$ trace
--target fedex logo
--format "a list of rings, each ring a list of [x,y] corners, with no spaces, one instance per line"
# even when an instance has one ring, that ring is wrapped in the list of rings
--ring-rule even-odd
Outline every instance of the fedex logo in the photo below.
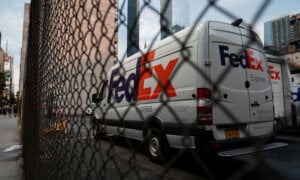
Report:
[[[274,70],[274,66],[272,65],[267,66],[269,67],[270,72],[270,76],[272,80],[280,80],[280,71],[278,71]]]
[[[170,80],[171,75],[179,59],[177,58],[169,61],[165,67],[161,64],[156,65],[148,68],[146,68],[146,64],[154,60],[155,55],[155,51],[152,51],[137,59],[136,70],[130,74],[129,74],[127,78],[123,77],[124,76],[119,76],[119,68],[112,71],[110,79],[108,101],[110,102],[112,95],[114,95],[116,102],[120,103],[125,97],[127,102],[136,101],[140,101],[144,100],[157,99],[164,90],[168,97],[176,97],[176,92]],[[156,82],[155,86],[147,86],[145,82],[150,79],[152,79]]]
[[[221,63],[222,66],[226,66],[226,59],[230,63],[232,67],[236,68],[240,66],[245,69],[247,68],[250,69],[258,71],[263,71],[262,64],[262,60],[258,59],[253,56],[253,51],[249,50],[245,50],[245,52],[243,54],[239,55],[232,53],[229,52],[229,47],[227,46],[219,45],[219,48]]]

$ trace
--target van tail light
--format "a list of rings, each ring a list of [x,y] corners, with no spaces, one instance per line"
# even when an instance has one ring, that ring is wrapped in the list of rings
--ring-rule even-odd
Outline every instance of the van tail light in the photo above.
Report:
[[[197,91],[197,121],[199,125],[212,125],[212,111],[211,94],[211,90],[207,88],[198,88]]]

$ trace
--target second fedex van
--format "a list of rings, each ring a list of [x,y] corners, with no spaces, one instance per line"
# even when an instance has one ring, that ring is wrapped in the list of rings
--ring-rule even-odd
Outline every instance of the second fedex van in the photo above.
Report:
[[[95,135],[106,134],[119,135],[143,141],[145,142],[150,158],[154,161],[161,161],[167,153],[168,147],[183,148],[196,148],[202,150],[208,150],[215,147],[220,148],[236,143],[244,142],[271,137],[273,133],[274,120],[273,115],[272,90],[267,66],[262,44],[257,35],[248,29],[241,27],[236,22],[231,24],[212,21],[208,21],[181,31],[163,40],[151,48],[136,54],[117,64],[109,71],[107,80],[102,83],[101,92],[93,95],[92,99],[96,105],[93,109],[93,124]]]

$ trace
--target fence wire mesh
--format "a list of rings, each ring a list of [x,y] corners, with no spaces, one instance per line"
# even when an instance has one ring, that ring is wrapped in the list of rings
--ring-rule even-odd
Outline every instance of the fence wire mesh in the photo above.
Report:
[[[168,13],[172,0],[157,1],[162,7],[158,9],[146,0],[137,1],[99,0],[32,0],[30,8],[30,20],[26,72],[26,78],[24,86],[23,126],[24,162],[25,179],[161,179],[200,179],[213,179],[253,177],[254,170],[261,169],[266,164],[260,163],[263,158],[257,151],[255,164],[236,167],[223,177],[226,167],[220,171],[213,170],[210,161],[217,162],[211,159],[207,161],[207,153],[202,150],[207,148],[201,146],[201,153],[190,147],[192,143],[189,137],[195,131],[200,131],[195,123],[195,119],[184,120],[182,114],[190,118],[188,112],[194,113],[195,109],[174,109],[172,103],[172,80],[177,81],[176,75],[183,83],[194,80],[189,76],[189,71],[195,71],[203,78],[212,90],[211,94],[218,94],[219,90],[218,84],[222,84],[233,68],[228,65],[215,79],[211,79],[207,72],[194,61],[195,55],[190,46],[190,40],[199,27],[195,25],[188,29],[187,36],[177,36],[169,26]],[[141,109],[136,98],[144,98],[134,96],[136,87],[129,80],[127,96],[124,89],[125,83],[125,77],[128,78],[126,54],[119,54],[119,29],[125,28],[128,32],[127,53],[138,52],[140,55],[133,55],[134,59],[132,64],[136,64],[138,56],[145,61],[151,61],[154,55],[152,49],[157,46],[155,41],[145,43],[145,49],[141,49],[137,41],[138,32],[137,28],[143,23],[138,19],[144,11],[150,11],[160,15],[161,32],[154,35],[154,39],[162,36],[169,35],[169,43],[179,51],[179,61],[171,75],[167,71],[167,67],[153,68],[161,74],[152,73],[153,67],[148,67],[142,64],[140,68],[145,68],[140,77],[152,76],[157,84],[156,90],[165,95],[152,94],[152,99],[157,96],[158,101],[149,101],[155,103],[155,107],[146,106]],[[111,77],[113,73],[109,71],[114,64],[120,65],[114,71],[120,76],[115,86],[119,93],[113,89],[109,89],[108,94],[117,93],[116,97],[106,103],[114,120],[98,117],[92,111],[100,113],[107,111],[100,103],[93,103],[92,99],[100,100],[98,96],[92,97],[93,93],[99,94],[104,86]],[[136,136],[135,140],[145,138],[145,142],[152,141],[153,151],[165,148],[169,144],[163,132],[171,133],[176,130],[184,137],[180,141],[182,148],[176,150],[169,148],[162,158],[162,165],[153,163],[146,157],[149,153],[149,147],[142,141],[136,141],[129,137]],[[209,10],[214,9],[228,19],[234,20],[241,18],[231,13],[230,7],[220,7],[217,0],[203,1],[203,8],[198,9],[196,22],[200,23]],[[223,112],[234,124],[243,125],[238,116],[216,99],[212,106],[218,106],[218,111]],[[242,25],[252,29],[268,5],[271,1],[262,1],[256,10],[250,23]],[[171,128],[160,127],[155,118],[165,113],[173,119],[172,123],[161,121],[170,124]],[[243,43],[243,47],[262,46],[256,42],[256,34],[248,34],[250,38]],[[130,9],[135,16],[129,18],[125,12],[128,7],[127,2],[140,7]],[[158,141],[166,142],[157,147],[152,135],[156,133]],[[122,99],[128,98],[129,104],[117,105]],[[144,113],[151,110],[151,118],[146,118]],[[181,67],[188,68],[187,72],[183,73]],[[257,144],[251,141],[251,145],[258,148]],[[241,130],[242,135],[250,132]],[[171,126],[177,123],[181,128]],[[146,33],[151,33],[153,25]],[[127,121],[130,117],[136,121]],[[242,47],[239,54],[244,53]],[[116,127],[113,131],[109,127]],[[131,134],[124,137],[126,133]],[[165,34],[161,35],[162,30]]]

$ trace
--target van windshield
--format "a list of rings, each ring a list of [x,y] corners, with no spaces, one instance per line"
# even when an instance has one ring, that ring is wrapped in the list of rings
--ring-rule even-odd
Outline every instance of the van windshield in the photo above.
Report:
[[[101,102],[102,101],[105,99],[105,98],[107,94],[108,89],[107,85],[107,81],[103,82],[100,92],[99,97]]]

